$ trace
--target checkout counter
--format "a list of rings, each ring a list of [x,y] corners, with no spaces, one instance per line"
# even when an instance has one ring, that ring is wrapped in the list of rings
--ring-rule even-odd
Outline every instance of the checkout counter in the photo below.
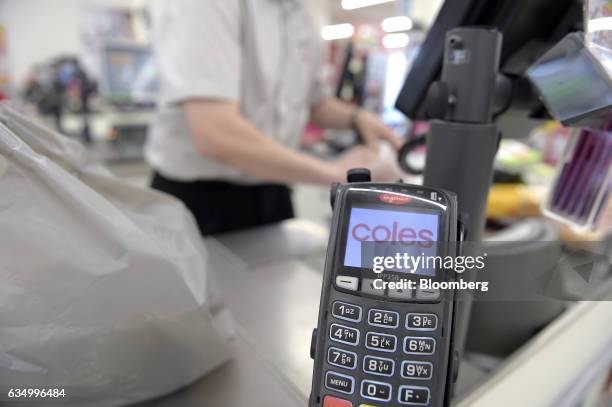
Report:
[[[309,353],[312,329],[316,324],[328,230],[327,226],[304,220],[296,219],[273,225],[206,239],[210,255],[210,267],[221,294],[232,313],[236,324],[235,356],[232,360],[183,390],[156,400],[140,404],[149,407],[241,406],[262,407],[266,406],[301,407],[307,405],[311,385],[312,363]],[[574,303],[553,322],[489,373],[468,359],[462,361],[456,388],[456,406],[575,406],[587,398],[586,393],[597,377],[605,374],[612,364],[612,278],[592,296],[593,300]]]

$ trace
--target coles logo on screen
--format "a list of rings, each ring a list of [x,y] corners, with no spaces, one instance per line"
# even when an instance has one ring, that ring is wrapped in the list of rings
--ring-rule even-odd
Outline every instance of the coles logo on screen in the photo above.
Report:
[[[416,242],[420,247],[429,248],[433,246],[433,232],[428,229],[416,229],[405,225],[401,225],[396,220],[390,224],[375,224],[359,223],[353,226],[352,230],[350,231],[352,238],[358,241],[393,242],[402,242],[411,245]]]

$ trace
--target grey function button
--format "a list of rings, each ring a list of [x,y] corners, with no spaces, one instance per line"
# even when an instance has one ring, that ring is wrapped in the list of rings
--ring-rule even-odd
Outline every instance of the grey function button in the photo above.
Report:
[[[358,283],[359,281],[358,277],[340,275],[336,277],[336,286],[339,288],[353,291],[357,291],[358,287]]]
[[[438,300],[440,297],[440,290],[438,289],[425,289],[417,288],[416,293],[416,299],[419,300]]]
[[[413,291],[415,290],[409,289],[389,289],[388,291],[388,295],[390,298],[402,300],[409,300],[413,298]]]
[[[384,296],[385,294],[385,289],[383,288],[375,288],[375,284],[373,283],[377,280],[373,279],[363,279],[362,282],[362,286],[361,291],[364,293],[372,295],[380,296]],[[377,284],[380,284],[380,280],[379,283]]]

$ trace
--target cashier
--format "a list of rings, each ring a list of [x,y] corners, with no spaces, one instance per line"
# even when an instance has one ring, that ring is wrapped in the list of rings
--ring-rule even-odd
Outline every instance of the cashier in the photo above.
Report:
[[[160,94],[157,111],[146,148],[146,156],[154,171],[152,187],[173,195],[182,200],[193,213],[203,234],[213,234],[276,222],[293,217],[291,194],[287,184],[298,182],[324,184],[342,180],[350,167],[370,167],[379,178],[389,175],[388,165],[380,161],[375,147],[383,140],[398,148],[399,140],[374,114],[358,109],[331,96],[322,73],[324,59],[318,35],[307,11],[305,0],[158,0],[152,6],[153,42],[160,75]],[[353,148],[335,161],[324,161],[298,151],[299,138],[309,120],[322,128],[359,129],[366,145]]]

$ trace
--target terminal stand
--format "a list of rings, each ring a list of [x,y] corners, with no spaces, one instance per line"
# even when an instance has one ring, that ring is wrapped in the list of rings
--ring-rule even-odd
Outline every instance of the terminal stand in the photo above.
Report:
[[[448,190],[457,194],[462,222],[466,230],[466,241],[481,242],[486,215],[486,206],[493,173],[493,163],[500,137],[497,126],[493,121],[493,107],[497,91],[499,65],[502,41],[502,34],[494,29],[482,28],[458,28],[447,32],[441,81],[432,84],[427,97],[427,111],[435,117],[431,122],[431,131],[427,138],[427,157],[424,175],[424,185]],[[459,295],[455,333],[456,348],[461,352],[464,348],[471,307],[471,296],[462,291]]]

